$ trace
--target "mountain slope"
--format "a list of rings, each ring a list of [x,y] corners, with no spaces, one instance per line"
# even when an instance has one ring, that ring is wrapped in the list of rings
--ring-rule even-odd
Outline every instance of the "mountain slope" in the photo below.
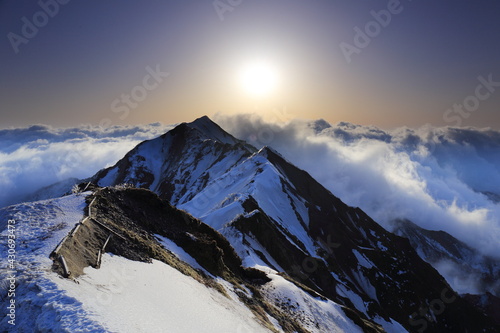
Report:
[[[494,331],[492,322],[468,303],[456,295],[441,276],[418,256],[407,240],[387,232],[359,209],[348,207],[303,171],[295,167],[267,146],[259,151],[241,141],[234,139],[205,116],[189,124],[182,124],[159,138],[140,144],[114,166],[96,174],[91,181],[101,186],[117,185],[123,182],[150,189],[179,208],[185,210],[220,232],[227,238],[247,267],[254,267],[272,274],[283,272],[321,295],[350,309],[351,318],[367,331],[379,331],[383,326],[386,331],[418,331],[424,329],[432,332],[476,330],[481,327]],[[435,304],[444,305],[436,309]]]
[[[307,289],[276,274],[268,274],[242,267],[239,259],[222,235],[189,215],[176,209],[147,190],[105,188],[95,190],[94,194],[73,195],[59,199],[9,207],[0,211],[2,218],[15,219],[20,230],[28,230],[30,220],[40,224],[26,237],[20,237],[19,241],[30,241],[18,248],[19,264],[18,271],[16,332],[44,331],[71,332],[81,331],[158,332],[325,332],[362,332],[345,314],[343,307],[331,301],[317,298]],[[60,279],[51,269],[62,275],[56,254],[65,257],[70,270],[69,279]],[[102,248],[105,253],[99,262],[77,260]],[[10,328],[7,317],[0,322],[0,328],[6,331]],[[112,236],[105,242],[96,247],[93,243],[106,238],[106,233]],[[2,297],[0,304],[5,307],[9,300]],[[0,237],[5,238],[9,231],[4,229]],[[49,253],[55,263],[50,262]],[[301,323],[296,319],[300,314]]]
[[[496,296],[500,295],[500,281],[497,280],[500,273],[500,264],[497,260],[483,255],[474,249],[445,232],[441,231],[432,231],[424,229],[407,220],[399,220],[394,222],[395,228],[394,233],[408,239],[421,258],[433,265],[443,276],[447,278],[455,289],[461,293],[470,293],[471,289],[482,294],[488,292]]]

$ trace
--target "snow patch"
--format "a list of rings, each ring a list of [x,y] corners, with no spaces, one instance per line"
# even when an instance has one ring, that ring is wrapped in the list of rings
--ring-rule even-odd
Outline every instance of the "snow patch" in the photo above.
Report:
[[[101,269],[85,268],[85,274],[78,278],[79,285],[67,280],[55,278],[55,283],[69,295],[82,303],[83,307],[93,320],[101,324],[108,331],[137,333],[164,332],[174,333],[203,332],[211,333],[247,331],[256,332],[270,332],[256,322],[251,311],[239,302],[232,301],[218,292],[203,285],[192,278],[184,275],[170,266],[154,259],[151,264],[128,260],[122,257],[104,254]]]
[[[349,319],[342,310],[341,306],[330,300],[324,300],[313,297],[306,293],[291,282],[276,274],[267,275],[273,280],[263,287],[263,294],[277,304],[282,310],[291,314],[304,328],[313,333],[332,332],[330,333],[352,332],[350,333],[362,332],[362,330]]]

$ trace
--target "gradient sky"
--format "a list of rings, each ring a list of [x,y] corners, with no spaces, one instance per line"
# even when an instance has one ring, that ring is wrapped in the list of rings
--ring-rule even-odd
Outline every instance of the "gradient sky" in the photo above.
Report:
[[[9,32],[22,36],[23,16],[31,23],[35,17],[44,21],[38,1],[0,0],[0,101],[1,128],[41,123],[56,126],[77,126],[81,124],[104,124],[171,123],[191,120],[204,114],[254,112],[279,121],[294,117],[310,119],[323,118],[329,122],[348,121],[364,125],[371,124],[386,128],[398,126],[442,125],[459,125],[500,128],[500,86],[490,93],[483,87],[480,104],[467,118],[454,112],[454,122],[443,120],[444,111],[475,95],[480,76],[500,83],[500,2],[493,0],[401,0],[398,14],[393,14],[390,22],[348,63],[339,45],[343,42],[354,45],[355,27],[361,28],[374,19],[369,12],[386,9],[392,1],[358,0],[243,0],[220,18],[211,1],[109,0],[73,0],[59,7],[58,13],[41,24],[36,35],[19,44],[17,54],[9,38]],[[262,97],[249,96],[236,81],[237,73],[254,59],[263,59],[273,64],[279,74],[279,83],[273,93]],[[142,83],[148,66],[170,74],[127,114],[111,110],[113,101]],[[56,0],[40,0],[48,4]]]

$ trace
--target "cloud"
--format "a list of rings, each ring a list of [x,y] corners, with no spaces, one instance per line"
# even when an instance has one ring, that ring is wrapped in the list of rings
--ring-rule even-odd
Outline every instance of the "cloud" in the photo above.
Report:
[[[113,164],[121,158],[131,149],[140,142],[161,135],[173,127],[157,123],[143,126],[114,126],[105,128],[87,125],[76,128],[53,128],[49,126],[39,125],[24,128],[0,129],[0,189],[0,207],[18,202],[39,188],[72,177],[79,179],[89,177],[102,168]]]
[[[266,145],[273,147],[294,164],[307,171],[334,194],[350,205],[360,207],[388,230],[392,230],[392,220],[399,218],[406,218],[427,229],[445,231],[484,253],[498,257],[500,250],[500,132],[488,129],[434,127],[426,126],[417,129],[403,128],[387,131],[371,126],[361,126],[343,122],[331,126],[325,120],[311,121],[292,120],[285,123],[269,123],[254,115],[238,115],[232,116],[217,114],[214,118],[219,125],[237,137],[259,147]]]

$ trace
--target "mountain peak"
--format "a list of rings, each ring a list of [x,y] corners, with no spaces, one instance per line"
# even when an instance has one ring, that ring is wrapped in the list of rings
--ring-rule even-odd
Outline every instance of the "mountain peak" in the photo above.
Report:
[[[189,125],[198,126],[203,126],[207,127],[214,126],[218,126],[216,123],[211,120],[208,116],[205,115],[196,119],[190,123],[188,123]]]
[[[261,148],[257,153],[267,158],[274,157],[272,156],[277,156],[282,159],[285,160],[285,158],[277,151],[271,147],[269,146],[265,146]]]
[[[323,131],[325,129],[333,127],[325,120],[323,119],[318,119],[310,124],[311,128],[316,132],[314,133],[319,133]]]
[[[212,121],[209,117],[205,115],[197,119],[190,123],[184,123],[189,127],[197,130],[203,134],[206,138],[225,143],[233,144],[240,143],[240,141],[232,136],[222,129],[219,125]]]

